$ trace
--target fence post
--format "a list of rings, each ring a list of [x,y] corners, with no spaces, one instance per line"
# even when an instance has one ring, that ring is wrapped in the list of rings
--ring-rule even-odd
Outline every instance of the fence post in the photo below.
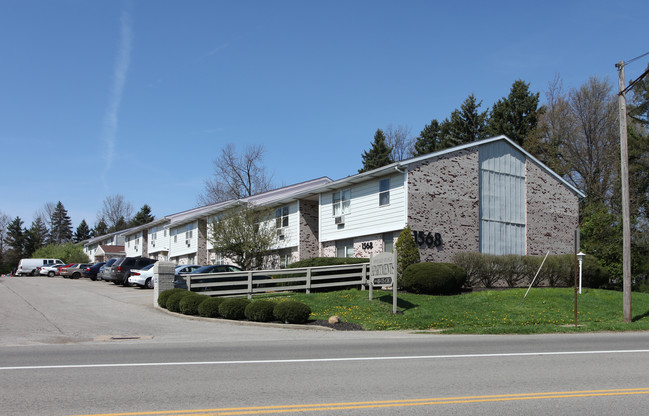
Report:
[[[159,295],[162,291],[174,288],[174,284],[175,264],[172,262],[157,261],[154,265],[153,269],[154,281],[154,293],[153,300],[154,306],[158,306],[157,302]]]
[[[306,279],[306,294],[310,294],[311,284],[311,267],[307,268]]]
[[[250,271],[248,273],[248,293],[247,297],[248,299],[252,299],[252,287],[253,277],[253,273],[254,272]]]

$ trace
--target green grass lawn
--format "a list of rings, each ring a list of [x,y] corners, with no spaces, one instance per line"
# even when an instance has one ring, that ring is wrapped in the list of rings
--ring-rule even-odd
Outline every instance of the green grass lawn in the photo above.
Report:
[[[578,327],[574,327],[574,288],[532,288],[521,306],[526,289],[489,290],[453,296],[432,296],[398,293],[398,314],[392,314],[392,292],[374,291],[374,300],[369,302],[369,291],[349,290],[310,294],[297,293],[285,295],[309,305],[312,310],[312,319],[326,319],[337,314],[343,321],[359,324],[367,330],[432,330],[448,333],[482,334],[574,332],[647,330],[649,326],[649,294],[634,292],[632,298],[633,322],[628,324],[623,322],[623,305],[622,292],[590,289],[584,289],[578,297]]]

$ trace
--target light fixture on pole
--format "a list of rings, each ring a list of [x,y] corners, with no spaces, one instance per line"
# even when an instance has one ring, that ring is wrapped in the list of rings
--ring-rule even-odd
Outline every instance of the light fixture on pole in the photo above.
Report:
[[[579,286],[578,293],[581,294],[582,292],[582,273],[583,267],[582,269],[583,264],[583,260],[586,255],[586,254],[580,251],[577,255],[579,264]]]

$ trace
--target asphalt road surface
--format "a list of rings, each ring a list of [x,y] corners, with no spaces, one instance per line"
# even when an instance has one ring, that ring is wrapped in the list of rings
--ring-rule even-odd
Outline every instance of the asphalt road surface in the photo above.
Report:
[[[247,325],[225,321],[190,319],[153,308],[152,291],[119,287],[109,283],[41,277],[0,278],[0,415],[246,415],[279,414],[360,415],[456,415],[460,414],[529,415],[607,414],[646,415],[649,411],[649,333],[512,336],[452,336],[406,332],[341,332],[278,326]]]

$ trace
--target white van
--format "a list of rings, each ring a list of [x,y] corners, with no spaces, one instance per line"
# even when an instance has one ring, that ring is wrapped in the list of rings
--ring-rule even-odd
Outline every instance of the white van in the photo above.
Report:
[[[62,260],[58,259],[32,258],[26,259],[21,259],[19,263],[15,274],[18,276],[29,275],[35,276],[39,275],[39,268],[45,265],[53,265],[58,264],[63,265],[65,264]]]

